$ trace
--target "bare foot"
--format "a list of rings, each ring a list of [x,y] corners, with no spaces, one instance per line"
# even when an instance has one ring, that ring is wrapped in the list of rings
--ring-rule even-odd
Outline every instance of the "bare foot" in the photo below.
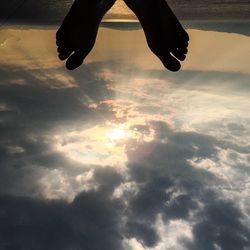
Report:
[[[61,60],[67,59],[66,66],[70,71],[80,66],[85,58],[89,53],[94,46],[98,30],[99,25],[104,14],[111,8],[115,1],[116,0],[76,0],[73,4],[70,10],[56,34],[56,42],[57,46],[58,56]]]
[[[162,62],[164,66],[168,69],[172,71],[178,71],[181,67],[179,60],[181,61],[185,60],[187,52],[189,37],[187,33],[183,28],[165,0],[124,0],[130,9],[135,13],[139,20],[144,30],[148,45],[152,51]]]

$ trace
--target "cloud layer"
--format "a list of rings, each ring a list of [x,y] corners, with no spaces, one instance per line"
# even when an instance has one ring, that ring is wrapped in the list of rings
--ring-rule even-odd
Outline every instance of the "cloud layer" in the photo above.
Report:
[[[0,17],[1,23],[8,24],[15,23],[23,24],[50,25],[59,24],[63,19],[74,0],[52,0],[48,1],[44,0],[35,1],[9,0],[2,0],[0,4]],[[194,1],[176,1],[170,0],[168,2],[178,17],[187,20],[249,20],[249,13],[250,5],[248,0],[240,1],[233,0],[229,1]],[[122,0],[117,0],[115,6],[109,11],[105,17],[107,19],[113,18],[118,19],[136,19],[135,15],[125,5]]]
[[[108,49],[106,43],[99,43],[82,68],[74,72],[67,72],[55,58],[55,54],[49,44],[53,42],[52,31],[30,30],[3,30],[1,52],[4,59],[0,66],[0,153],[0,249],[114,249],[118,250],[169,249],[245,250],[250,247],[249,172],[250,151],[249,140],[249,73],[244,66],[248,60],[242,51],[231,49],[223,52],[226,57],[206,56],[198,50],[179,74],[167,73],[153,58],[149,65],[141,59],[150,58],[143,45],[140,31],[123,33],[103,29],[100,38],[105,42],[109,39],[121,39],[123,43]],[[216,44],[220,47],[225,37],[230,45],[237,39],[244,49],[249,38],[235,35],[213,33]],[[207,40],[206,32],[192,31],[197,42]],[[215,72],[213,64],[200,64],[202,58],[213,62],[218,66]],[[236,55],[243,61],[229,62],[224,57],[231,58]],[[132,45],[126,42],[133,38],[141,41]],[[133,60],[128,51],[135,51]],[[39,47],[44,42],[48,47]],[[31,39],[26,40],[27,33]]]

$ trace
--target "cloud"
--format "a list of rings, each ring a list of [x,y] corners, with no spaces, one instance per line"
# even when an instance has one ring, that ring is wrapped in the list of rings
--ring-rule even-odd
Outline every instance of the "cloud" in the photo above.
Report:
[[[73,1],[59,1],[53,0],[49,2],[44,0],[40,0],[35,2],[13,0],[9,1],[3,0],[1,3],[0,11],[1,21],[5,24],[13,23],[26,24],[55,24],[60,22],[66,14],[71,5]]]
[[[0,219],[1,223],[0,230],[1,248],[6,249],[10,248],[17,249],[23,248],[32,249],[86,249],[86,248],[93,249],[122,249],[121,242],[121,235],[119,235],[121,218],[119,212],[119,203],[113,201],[103,193],[99,191],[95,192],[84,192],[75,197],[74,201],[69,204],[64,201],[50,201],[33,199],[18,197],[0,197],[1,209]]]
[[[234,73],[249,75],[248,63],[249,59],[246,52],[249,50],[249,37],[232,33],[219,32],[192,30],[188,30],[190,37],[190,41],[188,57],[183,64],[182,69],[186,71],[196,71],[197,73],[201,71],[211,72],[226,73],[230,76]],[[44,76],[46,69],[46,77],[55,78],[56,81],[60,80],[67,81],[72,85],[72,81],[65,72],[55,70],[64,64],[57,59],[55,41],[55,30],[31,29],[10,29],[6,28],[1,30],[0,47],[2,58],[1,64],[14,65],[20,65],[24,66],[28,69],[37,69],[36,76],[40,78]],[[103,28],[101,28],[94,48],[90,55],[86,58],[85,63],[92,63],[97,60],[98,61],[113,62],[125,64],[129,63],[136,66],[140,70],[157,70],[162,72],[163,68],[159,60],[153,54],[148,47],[142,30],[132,31],[120,31]],[[103,63],[103,71],[107,66]],[[64,79],[58,79],[59,75]],[[112,41],[112,46],[106,46],[111,43]],[[47,69],[55,69],[50,71]]]
[[[1,68],[0,100],[3,104],[0,115],[1,123],[1,158],[0,206],[1,214],[0,239],[2,248],[55,249],[81,249],[88,247],[92,249],[122,249],[121,235],[119,235],[121,223],[119,202],[111,199],[112,190],[122,181],[120,175],[112,170],[106,169],[95,171],[91,177],[90,166],[72,161],[59,152],[52,148],[53,131],[62,128],[82,127],[86,123],[93,125],[110,116],[112,112],[99,109],[95,110],[89,107],[89,103],[101,101],[109,92],[109,98],[113,94],[106,89],[107,81],[95,80],[95,73],[87,66],[86,71],[68,77],[74,83],[75,87],[54,88],[55,81],[64,83],[64,79],[60,76],[57,80],[44,73],[45,79],[36,76],[41,72],[35,69],[26,70],[21,66],[10,66]],[[23,79],[24,84],[12,84],[13,79]],[[83,73],[87,81],[79,81]],[[83,182],[89,181],[89,187]],[[64,71],[57,68],[57,72]]]
[[[236,21],[232,20],[228,21],[222,20],[221,21],[215,20],[217,21],[205,20],[196,21],[189,20],[185,20],[181,22],[186,29],[190,29],[206,31],[212,31],[230,33],[240,34],[242,35],[249,36],[250,34],[248,27],[249,27],[249,20],[241,21]],[[139,21],[137,20],[117,20],[107,19],[100,23],[101,28],[102,27],[106,27],[111,29],[122,30],[137,30],[142,29],[142,28]]]
[[[217,2],[206,0],[208,1],[189,1],[188,3],[185,1],[178,1],[170,0],[168,2],[175,12],[177,16],[184,19],[201,20],[238,20],[236,19],[243,20],[248,20],[249,16],[246,14],[249,9],[249,2],[246,0],[240,2],[236,1],[215,1]]]
[[[241,34],[247,36],[249,36],[250,34],[249,29],[246,27],[249,27],[249,20],[241,21],[243,22],[230,20],[226,21],[221,20],[221,21],[215,20],[217,21],[202,21],[202,19],[199,23],[199,21],[193,21],[187,22],[189,21],[184,21],[183,23],[186,28],[195,29],[206,31],[213,31],[229,33]]]
[[[185,220],[194,225],[192,230],[193,238],[188,240],[184,239],[180,236],[178,241],[184,243],[184,249],[216,249],[216,245],[222,249],[243,249],[249,245],[249,236],[250,232],[247,225],[242,224],[243,214],[238,207],[233,202],[221,197],[221,193],[216,191],[216,186],[223,185],[221,180],[206,169],[195,168],[190,165],[188,160],[197,157],[215,159],[219,151],[217,148],[220,144],[214,138],[195,133],[177,133],[167,129],[167,143],[155,143],[153,151],[138,162],[135,158],[139,154],[133,153],[129,161],[129,167],[131,179],[137,183],[138,189],[136,195],[132,196],[129,205],[128,227],[131,232],[136,232],[130,236],[132,237],[136,236],[139,242],[148,247],[156,246],[159,242],[157,240],[157,228],[151,234],[154,240],[150,241],[150,237],[148,237],[148,226],[156,224],[158,216],[160,214],[167,228],[169,221],[180,220]],[[143,151],[146,144],[138,147],[138,151]]]
[[[232,202],[225,201],[221,200],[217,200],[212,202],[206,207],[200,216],[200,222],[196,224],[193,230],[194,236],[194,241],[186,243],[186,247],[193,250],[202,248],[205,249],[227,249],[231,250],[236,249],[245,249],[249,247],[250,241],[249,243],[250,232],[247,227],[242,224],[242,215]]]
[[[61,1],[54,0],[48,1],[43,0],[35,1],[27,1],[9,0],[11,1],[2,0],[0,6],[0,16],[3,22],[8,24],[11,23],[27,24],[31,25],[33,24],[48,25],[59,24],[63,19],[70,7],[73,1],[69,1],[65,0]],[[217,1],[216,3],[209,1],[189,1],[188,4],[183,1],[169,1],[169,3],[178,17],[185,20],[249,20],[249,1],[232,1],[228,2],[222,1]],[[118,0],[115,6],[106,14],[105,18],[110,19],[109,18],[136,19],[135,15],[131,12],[121,0]]]
[[[3,248],[78,249],[155,249],[199,249],[205,244],[206,249],[243,249],[249,247],[249,162],[250,158],[248,109],[249,105],[248,72],[240,72],[241,61],[232,73],[229,66],[219,72],[206,69],[184,70],[176,75],[163,71],[156,63],[154,68],[139,67],[134,59],[127,64],[129,45],[121,52],[118,45],[103,51],[108,44],[97,44],[96,50],[78,71],[68,72],[53,62],[52,49],[42,58],[43,50],[39,52],[35,64],[28,51],[36,51],[36,46],[25,42],[22,36],[21,43],[15,49],[27,48],[20,59],[12,49],[16,41],[4,48],[4,59],[0,69],[0,153],[0,240]],[[145,52],[140,43],[135,45],[136,56]],[[44,39],[52,36],[52,31],[41,32]],[[109,39],[114,31],[108,31],[102,38]],[[121,137],[114,136],[113,132],[120,132]],[[52,63],[42,68],[46,61]],[[12,56],[6,56],[12,50]],[[117,37],[121,34],[118,30]]]
[[[218,142],[214,138],[195,133],[182,133],[171,130],[166,124],[161,123],[154,128],[162,128],[158,133],[157,139],[151,143],[157,144],[149,155],[139,162],[133,158],[129,158],[128,170],[129,178],[125,179],[113,169],[109,168],[95,170],[93,179],[98,185],[97,189],[88,190],[80,193],[69,203],[63,200],[40,200],[36,198],[29,198],[10,196],[2,196],[1,201],[0,230],[3,238],[1,242],[5,246],[18,248],[22,247],[31,248],[37,244],[41,249],[53,249],[58,248],[62,249],[77,248],[82,249],[88,247],[92,249],[123,249],[123,241],[127,238],[134,238],[145,247],[156,247],[161,241],[157,226],[158,216],[161,215],[164,224],[167,228],[169,223],[178,220],[187,221],[192,227],[192,239],[181,236],[177,237],[177,242],[188,249],[199,249],[203,246],[207,249],[216,249],[216,245],[222,249],[242,249],[250,245],[248,240],[250,232],[247,225],[243,224],[242,220],[244,216],[240,209],[231,201],[222,198],[220,193],[215,192],[213,184],[220,185],[220,180],[207,170],[192,167],[187,160],[197,155],[197,149],[203,148],[203,141],[209,139],[212,143],[207,147],[211,148],[205,156],[198,150],[202,157],[213,158],[217,150]],[[123,195],[118,198],[113,197],[114,190],[118,189],[126,182],[135,182],[137,186],[137,192],[128,189],[128,195]],[[168,137],[168,142],[162,143],[156,141],[163,138]],[[147,143],[138,146],[137,150],[147,147]]]
[[[45,180],[44,176],[55,169],[63,169],[62,174],[65,170],[65,166],[76,168],[80,165],[82,170],[81,175],[84,171],[84,164],[77,163],[73,163],[64,155],[56,150],[51,142],[55,131],[66,130],[69,128],[86,128],[86,124],[92,126],[113,116],[112,112],[105,108],[105,104],[103,108],[94,109],[89,107],[90,103],[97,102],[108,94],[110,98],[113,94],[106,87],[106,82],[97,79],[94,83],[86,81],[82,82],[78,79],[82,78],[82,74],[88,75],[93,80],[96,75],[86,68],[86,74],[83,71],[76,76],[68,76],[76,87],[53,88],[57,80],[57,86],[65,85],[63,78],[54,79],[44,73],[45,80],[36,76],[40,72],[36,69],[27,71],[20,67],[1,67],[0,72],[1,76],[0,85],[0,99],[3,104],[3,108],[0,112],[1,142],[1,157],[0,155],[1,168],[0,172],[4,177],[0,185],[1,194],[13,194],[33,196],[41,194],[39,190],[40,180]],[[9,84],[16,79],[23,79],[24,84]],[[62,197],[68,197],[68,190]],[[57,72],[63,72],[63,69],[56,69]],[[78,169],[76,176],[80,174]]]

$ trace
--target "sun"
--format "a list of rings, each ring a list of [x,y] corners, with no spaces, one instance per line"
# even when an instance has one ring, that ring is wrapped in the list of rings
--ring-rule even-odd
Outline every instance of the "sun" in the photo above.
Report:
[[[126,137],[126,133],[124,129],[120,128],[116,128],[112,130],[111,133],[110,137],[112,141],[113,140],[114,141],[124,139]]]

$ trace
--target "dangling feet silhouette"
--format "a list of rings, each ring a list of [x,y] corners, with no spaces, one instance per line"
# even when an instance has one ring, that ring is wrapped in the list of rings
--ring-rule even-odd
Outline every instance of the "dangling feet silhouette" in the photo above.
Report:
[[[56,40],[58,55],[59,59],[63,60],[67,59],[66,66],[70,71],[80,66],[85,58],[89,53],[93,47],[95,42],[100,22],[105,13],[111,8],[115,1],[116,0],[76,0],[73,4],[70,10],[56,34]]]
[[[146,38],[148,45],[151,50],[162,62],[164,66],[168,69],[172,71],[178,71],[181,67],[179,60],[181,61],[185,60],[187,52],[189,37],[187,33],[183,28],[165,0],[124,0],[128,7],[135,13],[141,24],[143,28]]]
[[[150,49],[162,62],[165,67],[172,71],[178,71],[181,67],[180,61],[185,60],[187,52],[189,37],[187,33],[183,28],[177,18],[172,11],[165,0],[124,0],[127,5],[137,16],[142,26]],[[58,55],[61,60],[67,59],[66,66],[68,69],[72,70],[80,66],[93,47],[95,42],[99,25],[104,14],[112,7],[116,0],[76,0],[64,20],[56,35],[56,41],[58,48]]]

